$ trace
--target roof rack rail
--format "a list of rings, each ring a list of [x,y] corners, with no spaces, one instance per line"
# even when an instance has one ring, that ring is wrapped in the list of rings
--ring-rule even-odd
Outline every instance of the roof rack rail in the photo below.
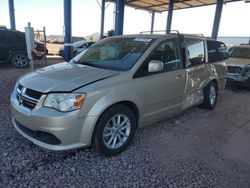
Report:
[[[196,36],[205,37],[203,34],[199,34],[198,32],[198,34],[194,34],[190,33],[192,34],[188,33],[180,33],[184,35]]]
[[[170,33],[170,34],[173,33],[179,34],[181,33],[177,30],[171,30],[168,32],[165,30],[156,30],[152,31],[141,31],[140,34],[148,34],[146,33],[150,34],[159,33],[165,33],[163,34]]]
[[[171,30],[168,32],[165,30],[157,30],[152,32],[150,31],[143,31],[139,33],[142,34],[151,34],[158,33],[171,34],[186,35],[194,35],[204,37],[204,35],[199,33],[197,34],[183,33],[181,33],[177,30]]]

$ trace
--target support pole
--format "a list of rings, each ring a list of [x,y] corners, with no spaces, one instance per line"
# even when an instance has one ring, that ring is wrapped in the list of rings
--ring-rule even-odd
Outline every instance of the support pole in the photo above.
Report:
[[[14,2],[14,0],[9,0],[9,10],[10,22],[10,26],[11,30],[16,30],[15,17]]]
[[[116,0],[116,10],[115,14],[116,12],[115,19],[115,35],[122,35],[123,33],[124,16],[124,12],[125,0]]]
[[[100,41],[104,36],[104,27],[105,13],[105,0],[102,0],[101,9],[101,22],[100,37]]]
[[[151,35],[153,33],[154,29],[154,24],[155,16],[155,12],[153,10],[151,20]]]
[[[212,32],[211,38],[213,39],[217,39],[218,34],[219,30],[219,28],[221,17],[223,6],[223,0],[217,0],[215,15],[214,20]]]
[[[169,0],[168,13],[167,22],[166,33],[169,33],[171,30],[172,20],[173,12],[174,4],[174,0]]]
[[[72,33],[71,18],[71,0],[64,0],[64,59],[67,63],[71,58],[72,44],[72,36],[71,31]]]

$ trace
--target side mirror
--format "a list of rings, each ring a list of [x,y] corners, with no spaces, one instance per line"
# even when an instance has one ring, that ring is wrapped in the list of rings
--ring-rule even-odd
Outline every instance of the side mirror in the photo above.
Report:
[[[158,72],[163,71],[163,62],[158,60],[151,60],[149,63],[148,68],[148,72]]]

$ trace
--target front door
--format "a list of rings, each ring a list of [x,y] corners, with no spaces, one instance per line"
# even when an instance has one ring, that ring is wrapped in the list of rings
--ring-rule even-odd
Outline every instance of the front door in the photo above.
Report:
[[[180,47],[179,43],[177,39],[169,40],[163,42],[153,51],[148,60],[149,63],[151,59],[152,60],[159,60],[163,62],[164,68],[162,72],[148,74],[145,78],[145,98],[144,107],[145,111],[144,114],[144,118],[145,122],[149,122],[161,119],[167,117],[172,114],[180,110],[184,95],[184,91],[186,79],[186,70],[184,69],[183,62],[180,57]]]

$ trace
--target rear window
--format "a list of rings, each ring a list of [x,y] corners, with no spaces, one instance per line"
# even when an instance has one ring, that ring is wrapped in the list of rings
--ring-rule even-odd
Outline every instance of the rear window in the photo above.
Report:
[[[189,62],[189,66],[193,66],[198,65],[204,62],[205,62],[205,50],[204,41],[199,39],[186,39],[187,55],[188,53]]]
[[[25,36],[25,34],[21,32],[15,31],[11,31],[8,30],[4,31],[0,31],[0,42],[4,44],[8,44],[22,46],[26,45]]]
[[[228,56],[228,52],[227,48],[225,44],[219,41],[208,40],[207,42],[208,52],[208,60],[209,62],[213,62],[220,61],[227,58]]]

